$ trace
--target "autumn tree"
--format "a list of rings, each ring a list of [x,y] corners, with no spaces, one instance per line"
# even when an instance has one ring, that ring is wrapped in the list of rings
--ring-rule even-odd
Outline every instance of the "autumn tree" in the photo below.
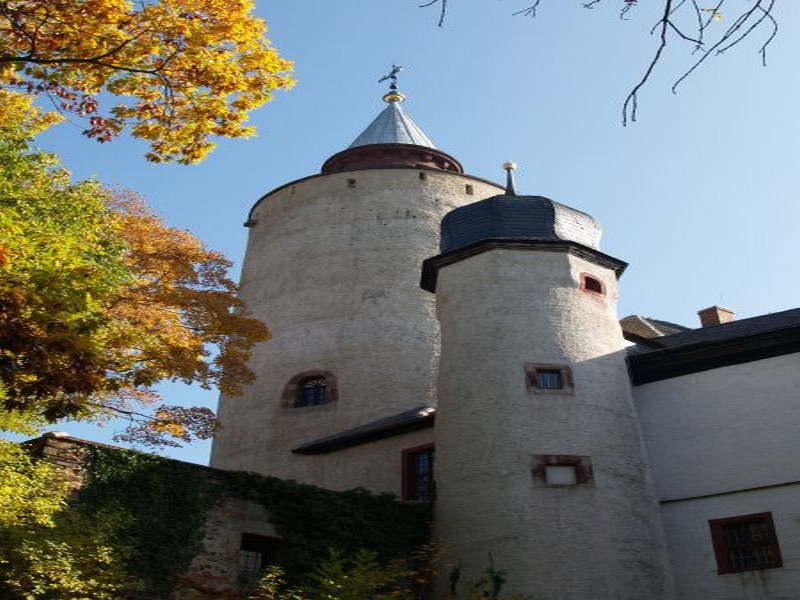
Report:
[[[172,438],[209,437],[216,427],[211,410],[164,406],[151,408],[159,399],[152,386],[163,380],[178,380],[235,394],[254,377],[246,365],[251,346],[267,337],[264,325],[248,316],[235,294],[237,286],[226,276],[230,262],[188,233],[167,226],[131,193],[112,192],[91,181],[75,182],[53,156],[30,149],[28,139],[42,124],[43,115],[26,98],[16,97],[17,111],[0,116],[0,407],[53,421],[63,418],[98,418],[110,413],[126,415],[135,425],[132,434],[145,443],[169,442]]]
[[[648,81],[665,54],[669,45],[676,43],[689,50],[690,56],[688,65],[672,84],[672,92],[676,93],[682,83],[711,57],[727,52],[752,35],[761,34],[759,49],[762,64],[766,65],[768,48],[778,32],[778,23],[774,15],[778,0],[694,0],[660,0],[655,4],[658,8],[659,15],[655,23],[650,24],[650,34],[656,38],[655,47],[638,81],[634,84],[623,103],[622,110],[623,125],[636,120],[638,105],[638,94]],[[632,19],[640,0],[576,0],[583,8],[591,9],[610,4],[617,7],[619,18],[625,20]],[[520,0],[518,9],[512,15],[534,17],[548,4],[548,0]],[[458,0],[429,0],[419,6],[424,7],[439,7],[438,26],[443,26],[448,12],[453,6],[459,4]]]
[[[146,158],[152,162],[200,162],[213,146],[210,136],[243,137],[254,134],[246,123],[249,112],[270,100],[275,89],[291,87],[291,62],[283,60],[265,37],[266,23],[252,15],[252,0],[15,0],[0,0],[0,87],[50,99],[63,114],[86,120],[85,134],[103,143],[127,128],[135,136],[152,143]],[[109,101],[104,92],[122,100],[108,108],[100,105]]]

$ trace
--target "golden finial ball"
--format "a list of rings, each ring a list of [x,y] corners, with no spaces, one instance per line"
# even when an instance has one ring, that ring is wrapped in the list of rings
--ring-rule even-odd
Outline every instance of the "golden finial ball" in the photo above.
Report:
[[[513,162],[509,161],[503,164],[503,169],[508,171],[515,170],[516,170],[517,166],[517,164]]]

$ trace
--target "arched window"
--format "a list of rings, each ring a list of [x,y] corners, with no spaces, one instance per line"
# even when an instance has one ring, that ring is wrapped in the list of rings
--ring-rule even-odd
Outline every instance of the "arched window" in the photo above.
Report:
[[[325,370],[309,370],[296,375],[289,380],[284,388],[282,395],[282,405],[287,408],[291,407],[295,408],[317,406],[331,403],[337,400],[338,395],[336,378],[332,372]]]
[[[323,376],[313,376],[302,379],[298,384],[295,405],[296,407],[313,406],[327,403],[327,379]]]

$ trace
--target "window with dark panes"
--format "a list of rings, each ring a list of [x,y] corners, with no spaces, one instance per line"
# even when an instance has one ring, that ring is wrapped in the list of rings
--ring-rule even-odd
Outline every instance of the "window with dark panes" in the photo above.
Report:
[[[327,382],[325,377],[319,376],[305,378],[299,382],[297,390],[298,396],[295,406],[299,407],[308,406],[314,406],[327,403]]]
[[[574,389],[570,367],[564,365],[548,364],[525,363],[526,384],[529,391],[533,393],[553,393],[561,395],[570,395],[574,394]]]
[[[429,445],[403,450],[403,499],[410,501],[432,501],[435,495],[434,484],[434,445]]]
[[[782,560],[771,513],[768,512],[711,520],[709,522],[719,574],[782,567]]]
[[[239,552],[238,566],[241,571],[252,572],[260,572],[269,564],[274,561],[281,542],[279,539],[275,538],[247,533],[242,533]]]
[[[536,374],[537,384],[539,389],[548,389],[553,390],[558,389],[562,389],[564,386],[563,378],[561,370],[551,369],[537,369]]]

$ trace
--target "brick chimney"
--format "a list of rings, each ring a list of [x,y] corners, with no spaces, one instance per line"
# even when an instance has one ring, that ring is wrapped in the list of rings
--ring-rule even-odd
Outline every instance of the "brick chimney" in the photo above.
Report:
[[[706,327],[730,322],[735,320],[735,313],[731,309],[719,306],[713,306],[708,308],[698,311],[698,315],[700,319],[702,327]]]

